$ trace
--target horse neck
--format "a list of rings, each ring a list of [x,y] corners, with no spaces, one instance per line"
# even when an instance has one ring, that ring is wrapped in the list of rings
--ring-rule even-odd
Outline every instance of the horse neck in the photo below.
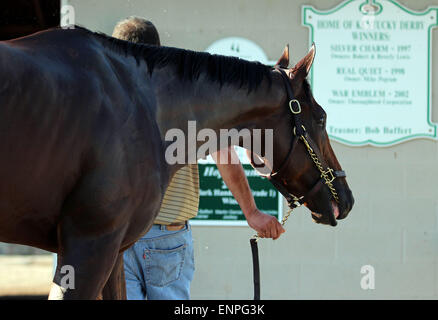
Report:
[[[197,80],[185,81],[169,75],[176,73],[164,68],[157,71],[157,75],[153,77],[156,87],[157,111],[157,120],[163,139],[168,131],[172,129],[179,129],[188,135],[188,123],[195,123],[197,132],[204,129],[210,129],[219,134],[220,129],[265,129],[273,125],[266,123],[266,119],[281,108],[286,98],[286,94],[282,80],[277,72],[271,72],[272,78],[271,84],[265,78],[257,88],[249,92],[245,86],[241,88],[233,84],[225,84],[221,87],[219,82],[209,80],[206,76],[201,75]]]

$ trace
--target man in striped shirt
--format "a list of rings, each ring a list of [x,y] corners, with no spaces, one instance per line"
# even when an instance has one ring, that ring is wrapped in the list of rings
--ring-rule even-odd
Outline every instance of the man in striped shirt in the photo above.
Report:
[[[125,251],[124,261],[127,295],[128,300],[159,299],[190,299],[190,284],[193,278],[194,268],[193,243],[189,220],[197,215],[199,200],[199,173],[197,164],[189,164],[177,171],[166,190],[159,213],[151,229],[130,248]],[[212,154],[223,179],[242,209],[249,225],[262,237],[277,239],[284,230],[275,217],[260,212],[257,208],[241,164],[221,164],[219,159],[233,159],[237,157],[233,146]],[[131,17],[118,23],[113,32],[114,37],[135,42],[160,45],[159,35],[152,23],[142,18]]]

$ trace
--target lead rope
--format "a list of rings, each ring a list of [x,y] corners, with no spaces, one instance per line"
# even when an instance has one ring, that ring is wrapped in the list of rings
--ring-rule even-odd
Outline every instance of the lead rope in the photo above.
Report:
[[[259,262],[258,247],[257,243],[258,241],[261,237],[257,234],[250,239],[250,240],[253,262],[253,272],[254,294],[254,300],[260,300],[260,273]],[[282,219],[281,224],[284,228],[284,226],[287,220],[291,214],[294,208],[290,208]],[[295,202],[296,207],[300,206],[301,204],[296,205],[297,202]],[[301,199],[296,199],[299,200]]]

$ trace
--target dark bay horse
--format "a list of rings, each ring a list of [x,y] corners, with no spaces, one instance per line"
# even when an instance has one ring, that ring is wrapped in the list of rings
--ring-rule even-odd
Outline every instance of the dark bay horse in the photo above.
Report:
[[[281,185],[291,193],[299,195],[307,193],[321,177],[303,143],[296,143],[289,158],[294,121],[287,105],[287,92],[279,68],[284,71],[295,98],[300,102],[302,123],[322,161],[335,170],[342,170],[329,143],[325,128],[326,114],[314,99],[306,78],[315,56],[314,47],[294,68],[288,69],[289,59],[288,49],[284,51],[275,69],[254,62],[180,49],[142,45],[118,40],[77,27],[73,29],[56,28],[30,36],[0,43],[0,241],[27,245],[58,253],[58,263],[50,298],[79,299],[94,299],[101,295],[110,298],[124,298],[124,280],[121,253],[150,228],[158,212],[163,195],[172,176],[183,164],[169,165],[165,158],[165,151],[170,142],[164,138],[169,129],[178,128],[187,134],[187,121],[196,121],[197,129],[209,128],[218,133],[220,129],[269,128],[274,129],[273,162],[266,164],[274,171],[282,165]],[[353,206],[353,197],[345,179],[341,177],[333,182],[339,198],[335,204],[328,188],[320,188],[305,200],[316,222],[333,225],[333,217],[345,218]],[[62,288],[62,266],[72,266],[74,270],[74,288]]]

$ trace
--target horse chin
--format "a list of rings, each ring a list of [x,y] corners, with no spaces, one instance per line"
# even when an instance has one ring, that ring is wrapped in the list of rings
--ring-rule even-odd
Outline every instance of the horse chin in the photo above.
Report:
[[[336,220],[339,216],[339,208],[337,204],[333,201],[331,201],[328,214],[324,215],[316,212],[311,211],[312,219],[313,219],[315,223],[329,225],[334,226],[338,225]]]

